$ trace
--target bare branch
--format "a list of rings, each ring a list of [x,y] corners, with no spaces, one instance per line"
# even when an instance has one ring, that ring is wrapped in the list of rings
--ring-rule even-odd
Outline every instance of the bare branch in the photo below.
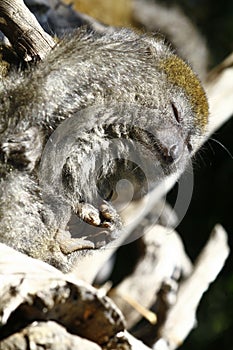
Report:
[[[207,138],[211,135],[225,123],[233,114],[233,62],[232,64],[233,57],[233,53],[218,67],[216,67],[216,71],[210,72],[209,80],[207,82],[206,86],[207,94],[209,98],[210,110],[210,117]]]
[[[31,61],[37,59],[43,59],[55,44],[54,40],[44,31],[37,21],[35,17],[28,9],[24,4],[23,0],[1,0],[0,5],[0,30],[4,33],[11,43],[13,47],[19,56],[25,61]]]
[[[195,325],[196,321],[196,311],[203,294],[208,288],[210,283],[214,281],[224,265],[225,261],[229,254],[229,247],[227,243],[227,234],[223,228],[219,225],[217,225],[212,232],[209,240],[196,261],[192,274],[181,284],[177,297],[177,301],[168,313],[167,319],[160,332],[161,339],[158,341],[158,345],[162,342],[163,344],[167,343],[167,349],[172,350],[181,345],[189,333]],[[153,348],[157,350],[156,344]]]
[[[145,252],[143,257],[132,274],[120,283],[110,294],[113,299],[123,312],[126,319],[128,328],[132,327],[142,316],[133,308],[132,308],[124,297],[128,295],[146,308],[149,308],[156,301],[156,295],[160,289],[163,283],[172,277],[175,271],[185,273],[186,276],[192,272],[192,266],[190,261],[185,253],[183,245],[181,240],[177,233],[171,229],[156,225],[149,230],[142,238],[145,245]]]

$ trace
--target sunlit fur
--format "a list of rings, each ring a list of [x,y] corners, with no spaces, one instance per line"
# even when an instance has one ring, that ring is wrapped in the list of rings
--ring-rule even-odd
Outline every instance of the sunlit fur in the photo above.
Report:
[[[12,73],[1,86],[0,105],[0,141],[1,159],[0,170],[1,176],[0,199],[0,240],[34,257],[38,257],[65,270],[69,269],[78,252],[66,255],[61,250],[56,238],[58,231],[66,230],[72,212],[78,205],[80,201],[87,201],[95,206],[94,199],[98,180],[100,189],[106,176],[114,183],[119,174],[118,164],[111,162],[113,148],[105,146],[105,152],[101,159],[103,172],[99,179],[95,178],[95,165],[104,144],[110,146],[113,138],[121,141],[118,151],[118,158],[126,157],[131,149],[126,147],[125,139],[136,147],[142,160],[142,167],[149,168],[148,175],[149,189],[162,180],[161,174],[156,178],[150,170],[150,163],[161,165],[164,177],[170,174],[182,172],[191,156],[191,144],[203,135],[208,117],[208,106],[205,93],[198,79],[189,67],[170,50],[160,38],[136,34],[129,30],[119,30],[96,33],[82,29],[61,41],[48,55],[43,62],[37,64],[26,71]],[[41,157],[46,142],[54,130],[64,121],[73,116],[79,120],[76,141],[66,153],[61,149],[63,159],[61,168],[57,169],[56,159],[50,158],[55,170],[48,171],[44,168],[43,187],[48,176],[45,199],[38,177]],[[171,142],[178,145],[179,152],[177,161],[164,160],[163,146]],[[89,171],[83,177],[84,161],[91,152]],[[144,184],[135,176],[137,191]],[[127,166],[122,173],[127,175]],[[127,176],[133,178],[130,171]],[[176,111],[180,114],[177,118]],[[86,108],[90,108],[86,114]]]

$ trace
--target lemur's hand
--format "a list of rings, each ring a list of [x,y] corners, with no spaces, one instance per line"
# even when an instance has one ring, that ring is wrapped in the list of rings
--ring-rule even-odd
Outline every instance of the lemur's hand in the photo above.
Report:
[[[77,214],[80,218],[81,219],[87,223],[96,227],[101,227],[109,229],[111,231],[115,230],[115,229],[119,228],[121,220],[115,209],[108,203],[107,202],[103,202],[100,206],[101,207],[97,208],[92,205],[88,203],[79,203],[77,206]]]

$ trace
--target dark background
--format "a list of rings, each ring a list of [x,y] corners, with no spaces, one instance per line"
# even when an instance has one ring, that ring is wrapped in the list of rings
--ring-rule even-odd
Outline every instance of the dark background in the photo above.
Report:
[[[226,57],[226,55],[233,51],[233,0],[225,0],[223,1],[215,0],[160,0],[161,3],[168,4],[178,4],[193,21],[206,39],[208,48],[209,48],[211,56],[211,64],[214,65],[216,64]]]

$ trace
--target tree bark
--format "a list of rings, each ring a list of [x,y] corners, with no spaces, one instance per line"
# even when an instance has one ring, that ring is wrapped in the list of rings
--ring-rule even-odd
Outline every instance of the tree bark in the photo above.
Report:
[[[55,44],[55,42],[42,28],[37,21],[35,17],[28,9],[24,4],[23,0],[1,0],[0,5],[0,29],[6,36],[9,40],[13,47],[16,53],[26,62],[34,61],[43,59],[50,51]]]

